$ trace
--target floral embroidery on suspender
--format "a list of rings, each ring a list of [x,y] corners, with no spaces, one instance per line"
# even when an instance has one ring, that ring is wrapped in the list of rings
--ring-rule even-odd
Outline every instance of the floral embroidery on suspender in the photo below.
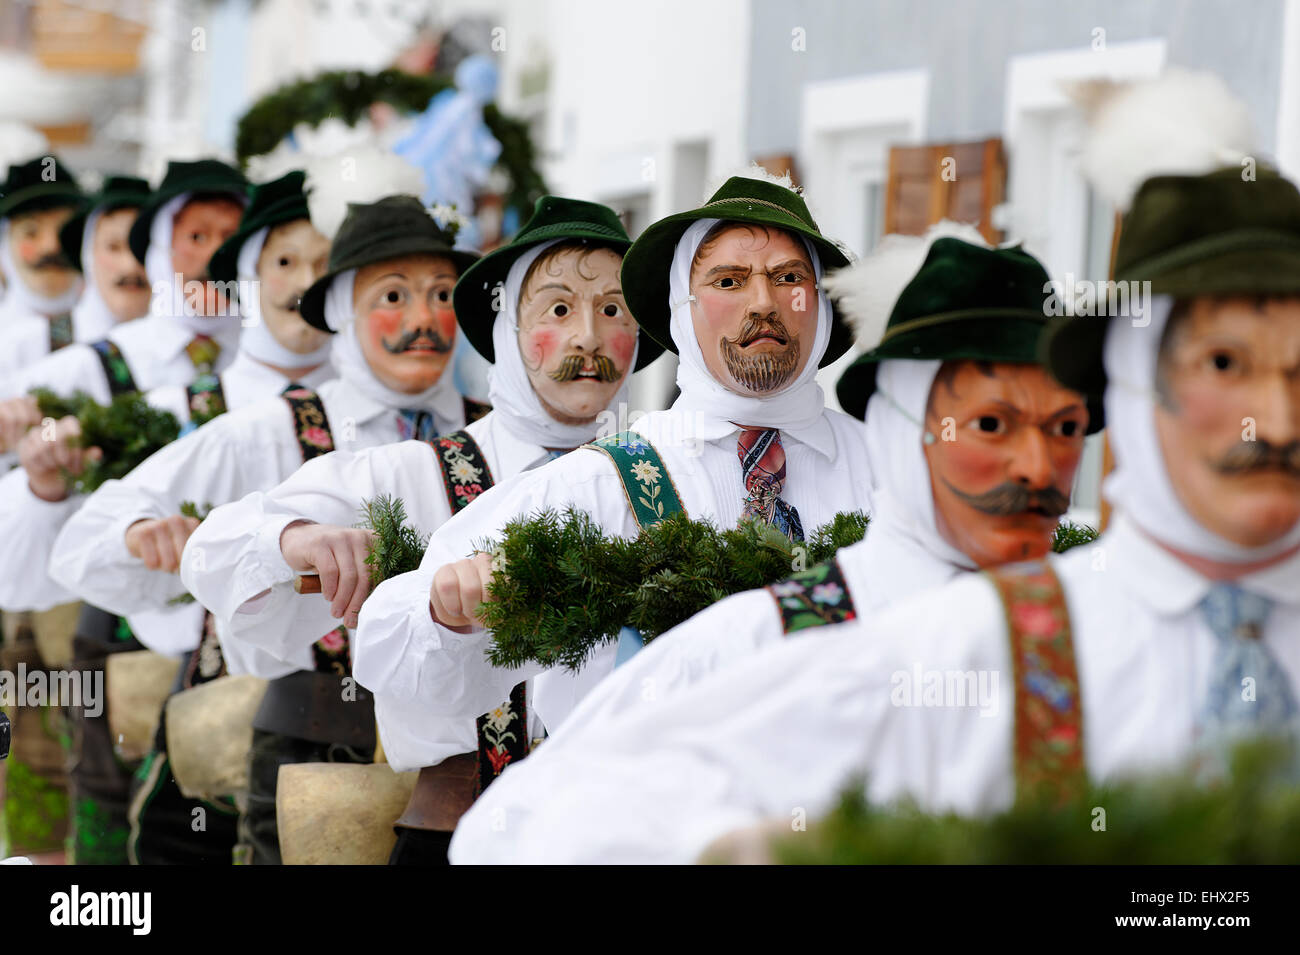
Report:
[[[669,516],[686,512],[665,465],[652,444],[631,432],[622,432],[585,445],[606,455],[614,465],[622,483],[627,501],[639,526],[643,528],[657,523]]]
[[[466,431],[458,431],[435,439],[430,443],[437,455],[447,497],[453,516],[493,485],[493,477],[481,450],[473,438]]]
[[[322,402],[314,391],[304,388],[291,388],[282,393],[292,412],[295,435],[304,461],[335,450],[330,425]]]
[[[350,642],[347,628],[341,625],[323,636],[312,645],[314,668],[317,672],[347,676],[351,674],[350,650]]]
[[[985,572],[997,589],[1005,611],[1015,683],[1013,751],[1018,798],[1031,797],[1045,790],[1061,800],[1086,785],[1080,689],[1068,608],[1060,582],[1048,563],[1035,561],[1005,566]]]
[[[526,684],[520,683],[512,689],[509,701],[477,719],[478,753],[478,790],[480,794],[509,764],[525,757],[529,751],[527,727]]]
[[[191,425],[198,427],[223,414],[227,409],[220,377],[210,372],[201,372],[187,387],[187,394]]]
[[[766,588],[775,600],[782,617],[783,630],[786,635],[807,628],[841,623],[856,619],[856,613],[847,582],[836,560],[832,559],[795,574],[783,581],[770,585]]]

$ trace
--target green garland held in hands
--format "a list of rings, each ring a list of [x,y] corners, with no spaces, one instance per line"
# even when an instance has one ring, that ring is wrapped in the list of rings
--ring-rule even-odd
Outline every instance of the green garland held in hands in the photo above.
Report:
[[[109,479],[120,479],[151,455],[176,439],[180,431],[180,423],[170,412],[150,406],[140,392],[132,392],[115,396],[109,405],[101,405],[84,392],[76,392],[66,399],[46,389],[35,389],[31,392],[43,417],[57,420],[69,415],[76,418],[82,427],[78,445],[84,448],[97,447],[103,452],[100,459],[86,461],[81,475],[69,476],[71,490],[88,495]]]

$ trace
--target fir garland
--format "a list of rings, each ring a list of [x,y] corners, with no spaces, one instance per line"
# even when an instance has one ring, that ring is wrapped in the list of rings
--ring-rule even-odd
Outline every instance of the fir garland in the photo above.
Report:
[[[355,71],[328,71],[308,79],[284,85],[258,100],[238,121],[235,146],[239,164],[246,166],[250,158],[270,152],[302,122],[314,127],[332,116],[353,127],[373,103],[386,103],[405,113],[422,112],[435,95],[454,86],[449,77],[410,74],[393,68],[375,73]],[[504,201],[524,219],[530,214],[535,200],[547,191],[537,167],[536,153],[525,122],[503,115],[493,102],[483,107],[484,122],[503,148],[498,163],[511,182]]]
[[[1187,776],[1176,775],[1103,787],[1092,786],[1062,804],[1032,800],[1018,802],[1011,810],[986,818],[925,814],[909,803],[886,808],[868,804],[861,781],[849,787],[832,813],[803,832],[778,835],[769,845],[777,861],[790,864],[1181,864],[1295,864],[1300,861],[1300,789],[1295,786],[1294,753],[1286,744],[1259,742],[1238,747],[1232,754],[1227,778],[1213,787],[1198,786]]]
[[[148,457],[177,438],[181,425],[170,412],[150,406],[140,392],[132,392],[115,396],[109,405],[102,405],[80,390],[65,399],[46,389],[34,389],[32,393],[43,416],[56,419],[71,415],[79,421],[82,431],[77,445],[84,448],[97,447],[103,452],[100,461],[86,461],[81,475],[68,475],[70,490],[88,495],[109,479],[120,479]]]
[[[370,580],[372,589],[387,579],[419,568],[427,544],[428,535],[422,536],[409,524],[402,500],[388,495],[380,495],[363,502],[361,516],[358,526],[372,531],[374,535],[365,560],[370,569]]]
[[[1099,532],[1090,526],[1067,522],[1058,524],[1054,531],[1052,545],[1052,550],[1057,553],[1061,553],[1073,547],[1090,543],[1099,536]]]
[[[562,516],[551,509],[507,523],[500,546],[487,544],[478,549],[493,553],[498,570],[487,589],[491,600],[479,608],[486,627],[495,633],[488,655],[494,666],[517,667],[528,661],[577,668],[601,645],[616,638],[624,624],[638,629],[646,643],[726,596],[782,580],[796,570],[828,559],[840,548],[861,540],[868,524],[865,514],[841,513],[802,544],[793,544],[781,531],[759,521],[742,521],[738,527],[721,531],[708,521],[693,521],[680,513],[642,530],[636,538],[607,538],[587,514],[570,507]]]

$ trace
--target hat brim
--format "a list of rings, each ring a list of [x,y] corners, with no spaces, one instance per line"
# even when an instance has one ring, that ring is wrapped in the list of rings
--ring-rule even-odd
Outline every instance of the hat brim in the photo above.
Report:
[[[495,289],[504,283],[510,270],[520,257],[539,244],[553,240],[568,241],[586,241],[613,249],[624,257],[632,242],[592,227],[591,222],[574,223],[554,223],[529,232],[527,240],[502,247],[483,257],[462,276],[454,291],[454,305],[458,319],[467,338],[479,353],[490,362],[495,362],[493,331],[497,312],[494,306]],[[637,360],[634,371],[644,368],[663,353],[663,346],[648,334],[644,328],[640,328]]]
[[[27,187],[0,198],[0,218],[9,218],[16,215],[69,206],[78,206],[85,200],[85,194],[75,186],[63,183],[47,183]]]
[[[841,249],[789,213],[775,206],[758,205],[748,200],[727,199],[705,208],[675,214],[650,225],[635,242],[624,259],[621,281],[625,298],[639,324],[665,349],[677,353],[670,332],[671,315],[669,283],[670,269],[677,245],[685,231],[696,221],[707,218],[779,228],[807,239],[818,252],[823,275],[829,270],[846,266],[849,261]],[[818,367],[825,367],[840,358],[852,345],[853,333],[832,303],[832,325],[829,343]]]
[[[1151,284],[1150,294],[1187,298],[1202,296],[1257,295],[1300,295],[1300,248],[1242,248],[1229,252],[1186,261],[1173,268],[1153,273],[1145,270],[1140,263],[1129,270],[1130,277],[1120,277],[1120,281],[1134,280],[1142,273]],[[1042,359],[1054,377],[1066,387],[1100,395],[1106,386],[1103,352],[1105,339],[1112,316],[1072,316],[1053,320],[1044,337],[1041,350]],[[1133,320],[1136,316],[1123,316],[1118,320]]]
[[[868,403],[875,390],[879,362],[886,359],[956,361],[967,360],[1040,364],[1041,337],[1048,318],[1038,313],[1007,309],[964,314],[961,318],[906,330],[856,359],[842,375],[836,385],[837,398],[845,412],[864,420]],[[1105,425],[1099,391],[1091,391],[1066,384],[1084,394],[1089,412],[1088,434],[1098,431]],[[935,336],[934,328],[943,327],[943,336]]]
[[[478,254],[462,250],[449,249],[427,236],[418,235],[396,237],[368,248],[366,253],[338,263],[328,272],[307,289],[301,301],[300,313],[306,322],[319,330],[334,333],[325,321],[324,306],[326,295],[330,285],[335,277],[345,271],[409,255],[424,254],[436,255],[451,260],[456,267],[459,279],[480,258]],[[465,323],[457,314],[457,321],[463,331]]]
[[[163,206],[177,196],[187,193],[227,194],[242,205],[247,203],[247,191],[233,184],[229,178],[214,176],[202,176],[186,182],[183,186],[155,192],[143,203],[128,236],[128,245],[132,253],[140,263],[144,264],[154,219]]]

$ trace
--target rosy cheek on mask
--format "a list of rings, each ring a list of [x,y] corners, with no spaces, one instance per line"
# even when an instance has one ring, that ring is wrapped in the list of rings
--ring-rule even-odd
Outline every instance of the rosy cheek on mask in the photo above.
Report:
[[[399,309],[374,309],[369,312],[368,333],[373,344],[380,347],[385,340],[391,342],[399,337],[402,329],[403,312]]]
[[[520,340],[521,355],[527,368],[536,369],[545,367],[545,363],[552,358],[556,350],[558,338],[556,330],[549,328],[538,328],[524,334]]]
[[[1003,456],[998,452],[979,446],[972,440],[964,440],[960,435],[955,442],[949,442],[936,459],[936,471],[952,486],[967,493],[979,493],[990,489],[1005,481]]]
[[[39,245],[36,239],[28,238],[24,238],[15,243],[15,247],[20,260],[26,264],[32,264],[38,256]]]
[[[620,370],[629,370],[637,338],[637,334],[624,331],[620,331],[609,335],[607,339],[607,352]]]
[[[433,312],[435,327],[444,340],[449,342],[454,340],[457,329],[455,312],[453,308],[435,308]]]

